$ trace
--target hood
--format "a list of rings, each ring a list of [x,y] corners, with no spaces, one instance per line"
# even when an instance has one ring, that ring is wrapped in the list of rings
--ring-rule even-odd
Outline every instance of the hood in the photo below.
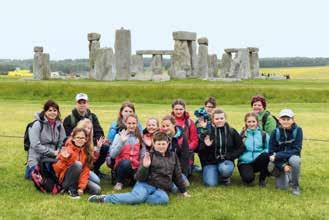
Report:
[[[254,132],[258,131],[262,131],[259,127],[259,125],[256,129],[252,129],[248,128],[246,131],[246,133],[251,134]]]
[[[79,113],[75,107],[72,111],[72,113],[75,117],[75,118],[79,119],[83,117],[79,114]],[[88,108],[87,111],[86,116],[88,117],[91,113],[91,112]]]

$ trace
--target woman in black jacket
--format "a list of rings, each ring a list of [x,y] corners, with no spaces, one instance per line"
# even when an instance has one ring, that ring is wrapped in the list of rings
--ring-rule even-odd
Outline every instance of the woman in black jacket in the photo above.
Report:
[[[215,186],[219,184],[219,180],[226,185],[230,185],[230,178],[233,173],[234,167],[234,160],[240,156],[244,151],[245,147],[239,134],[235,129],[230,127],[226,121],[226,117],[225,112],[221,109],[215,109],[212,114],[212,126],[208,130],[201,138],[200,148],[199,153],[201,162],[203,169],[203,181],[206,186]]]

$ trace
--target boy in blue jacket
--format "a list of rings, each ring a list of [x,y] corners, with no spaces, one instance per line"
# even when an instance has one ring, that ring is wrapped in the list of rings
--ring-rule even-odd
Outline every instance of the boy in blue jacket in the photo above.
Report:
[[[270,147],[269,152],[270,158],[270,162],[268,167],[270,172],[274,169],[278,171],[276,177],[276,187],[280,189],[288,189],[289,180],[291,181],[292,191],[292,195],[300,195],[299,182],[301,159],[300,160],[301,154],[303,135],[302,128],[295,123],[293,110],[289,109],[283,109],[279,114],[279,120],[280,126],[273,131],[270,138]]]

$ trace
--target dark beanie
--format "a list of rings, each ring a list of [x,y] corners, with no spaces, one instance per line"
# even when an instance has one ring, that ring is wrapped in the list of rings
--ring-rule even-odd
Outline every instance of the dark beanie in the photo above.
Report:
[[[255,96],[253,96],[251,101],[251,105],[252,107],[254,103],[260,101],[262,104],[264,109],[266,109],[266,101],[264,97],[259,95]]]

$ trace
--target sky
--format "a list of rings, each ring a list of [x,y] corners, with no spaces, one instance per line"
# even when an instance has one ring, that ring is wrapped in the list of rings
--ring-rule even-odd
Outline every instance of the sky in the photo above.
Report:
[[[44,46],[44,52],[49,53],[52,60],[88,58],[88,48],[87,33],[96,32],[101,34],[101,47],[114,47],[115,37],[115,31],[122,27],[131,30],[133,55],[136,50],[157,49],[163,49],[172,50],[174,45],[172,31],[189,31],[196,32],[198,37],[207,37],[209,42],[209,53],[221,57],[225,48],[259,47],[259,57],[292,57],[296,56],[313,57],[329,57],[329,1],[319,0],[234,0],[229,1],[215,0],[129,0],[58,0],[54,1],[46,0],[2,0],[0,6],[0,59],[32,59],[34,46]]]

